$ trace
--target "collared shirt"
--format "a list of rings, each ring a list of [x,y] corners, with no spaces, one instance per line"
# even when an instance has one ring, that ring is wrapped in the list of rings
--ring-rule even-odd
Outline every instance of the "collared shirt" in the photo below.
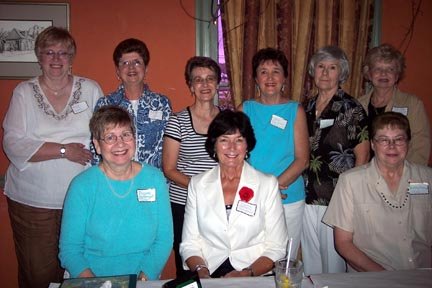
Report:
[[[431,147],[430,121],[428,118],[424,104],[418,97],[401,91],[399,89],[395,89],[394,94],[385,108],[385,111],[393,111],[406,115],[410,123],[411,133],[411,139],[409,143],[409,147],[407,156],[407,160],[413,163],[424,165],[427,165],[429,160]],[[370,92],[357,99],[367,111],[371,98],[374,91],[372,89]],[[373,115],[368,114],[371,123],[373,119]]]
[[[366,112],[356,100],[341,89],[339,89],[322,112],[320,117],[316,117],[316,106],[317,96],[309,100],[305,108],[306,115],[309,134],[309,140],[311,153],[309,167],[305,170],[304,175],[306,186],[306,203],[314,205],[328,205],[340,174],[355,166],[355,159],[354,148],[363,141],[368,140],[367,119]]]
[[[403,172],[397,192],[393,194],[389,189],[377,166],[375,158],[369,163],[353,169],[341,175],[326,213],[322,221],[328,224],[353,233],[353,244],[370,258],[388,270],[396,270],[432,267],[431,258],[432,232],[432,204],[431,187],[425,194],[409,193],[408,190],[413,183],[432,183],[432,169],[428,167],[409,163],[405,161]]]
[[[97,102],[95,111],[103,106],[110,105],[120,106],[128,111],[134,122],[136,133],[136,145],[137,153],[135,160],[142,163],[146,163],[161,169],[163,136],[165,128],[167,124],[172,111],[171,105],[169,100],[166,96],[153,92],[148,89],[147,84],[139,100],[138,105],[138,109],[135,115],[131,101],[126,97],[123,84],[116,91],[105,97],[103,97]],[[93,159],[92,164],[95,165],[100,161],[100,156],[96,154],[93,144],[91,150],[93,154]]]

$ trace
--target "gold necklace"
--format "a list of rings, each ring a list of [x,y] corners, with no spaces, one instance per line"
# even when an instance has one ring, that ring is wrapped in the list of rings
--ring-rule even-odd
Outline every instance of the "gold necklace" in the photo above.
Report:
[[[56,89],[51,88],[43,78],[41,78],[41,81],[46,88],[52,92],[56,96],[58,96],[60,92],[66,88],[69,84],[70,83],[70,79],[68,75],[68,79],[66,85],[65,85],[59,89],[56,90]]]

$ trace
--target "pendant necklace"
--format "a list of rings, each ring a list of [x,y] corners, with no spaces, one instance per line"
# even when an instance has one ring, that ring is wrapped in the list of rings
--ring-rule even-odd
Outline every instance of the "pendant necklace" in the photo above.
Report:
[[[60,92],[64,90],[69,84],[70,80],[69,81],[69,77],[68,75],[68,80],[66,84],[62,87],[58,89],[57,90],[50,87],[49,86],[46,82],[47,81],[40,79],[43,81],[41,81],[47,89],[51,91],[56,96],[58,96]]]

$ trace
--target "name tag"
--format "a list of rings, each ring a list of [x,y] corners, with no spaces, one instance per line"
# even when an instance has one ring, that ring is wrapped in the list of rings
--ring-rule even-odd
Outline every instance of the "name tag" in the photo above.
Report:
[[[257,206],[256,204],[248,203],[244,201],[240,200],[241,201],[238,201],[236,209],[237,211],[247,215],[250,216],[254,216],[256,212]]]
[[[423,182],[425,183],[409,183],[408,189],[408,193],[412,195],[424,195],[429,194],[429,183]]]
[[[281,129],[285,129],[287,122],[288,121],[281,117],[276,115],[272,115],[271,122],[269,123],[274,126]]]
[[[191,283],[187,284],[183,286],[179,286],[179,285],[175,287],[188,288],[199,288],[202,286],[198,285],[199,284],[195,281],[194,281]],[[182,283],[181,285],[183,285]]]
[[[320,122],[320,129],[323,129],[334,125],[334,119],[321,119]]]
[[[80,102],[75,104],[71,106],[73,113],[76,114],[80,113],[88,109],[89,107],[87,103],[88,102],[82,101],[84,102]]]
[[[138,189],[137,192],[137,197],[139,202],[152,202],[156,201],[156,192],[155,188],[150,188],[148,189]]]
[[[395,112],[405,115],[403,116],[407,116],[408,112],[408,107],[394,107],[393,106],[392,111]]]
[[[161,111],[156,111],[150,110],[149,113],[149,118],[153,120],[162,120],[163,112]]]

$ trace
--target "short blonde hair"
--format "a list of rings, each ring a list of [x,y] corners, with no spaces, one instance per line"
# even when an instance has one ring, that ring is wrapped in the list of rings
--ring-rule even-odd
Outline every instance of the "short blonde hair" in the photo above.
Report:
[[[369,50],[364,61],[363,70],[363,74],[366,79],[369,80],[369,72],[373,67],[375,63],[379,61],[383,61],[387,63],[395,61],[397,67],[396,67],[398,74],[398,81],[403,78],[406,66],[405,63],[405,58],[402,53],[390,44],[381,44],[381,45],[373,48]]]
[[[51,26],[42,31],[37,37],[36,39],[34,51],[38,60],[42,50],[46,48],[60,43],[67,47],[68,53],[70,53],[72,58],[76,55],[76,45],[75,41],[67,29],[59,27]]]

